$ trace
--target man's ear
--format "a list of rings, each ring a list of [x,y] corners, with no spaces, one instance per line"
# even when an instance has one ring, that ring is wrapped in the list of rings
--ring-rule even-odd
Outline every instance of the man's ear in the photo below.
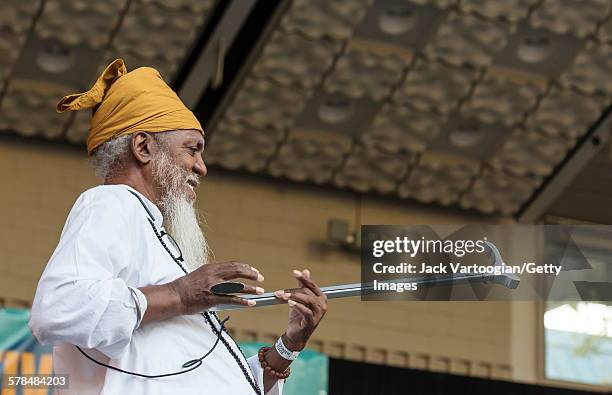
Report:
[[[150,134],[142,131],[138,131],[132,135],[131,143],[130,147],[135,159],[138,163],[143,165],[148,164],[151,160],[154,153],[157,147],[153,138]]]

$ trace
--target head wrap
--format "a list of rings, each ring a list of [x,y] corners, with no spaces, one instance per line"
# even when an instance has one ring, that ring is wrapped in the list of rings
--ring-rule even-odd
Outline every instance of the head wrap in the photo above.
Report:
[[[108,65],[88,92],[67,95],[58,102],[56,112],[73,111],[92,108],[93,114],[91,121],[87,143],[88,154],[92,153],[94,149],[106,142],[120,136],[128,135],[138,131],[159,132],[181,129],[194,129],[204,133],[201,124],[194,115],[182,102],[173,90],[165,83],[157,70],[149,67],[140,67],[128,73],[123,59],[117,59]]]

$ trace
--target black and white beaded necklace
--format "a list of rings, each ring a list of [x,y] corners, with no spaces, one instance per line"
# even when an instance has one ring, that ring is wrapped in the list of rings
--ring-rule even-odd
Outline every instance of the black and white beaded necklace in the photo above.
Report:
[[[256,394],[258,395],[263,394],[257,383],[251,376],[239,357],[230,345],[226,338],[222,334],[224,331],[230,338],[238,350],[242,353],[242,351],[233,338],[227,331],[227,330],[223,324],[227,319],[221,321],[216,313],[203,312],[200,313],[217,337],[224,345],[227,350],[239,366],[244,376]],[[148,221],[161,244],[171,257],[175,263],[179,266],[184,273],[189,274],[182,263],[182,259],[176,258],[164,241],[154,222],[154,218],[144,202],[138,194],[130,190],[129,190],[139,201],[147,213],[148,217]],[[211,318],[211,314],[215,319],[220,328],[217,328],[214,324]],[[246,358],[243,353],[242,355],[245,360]]]

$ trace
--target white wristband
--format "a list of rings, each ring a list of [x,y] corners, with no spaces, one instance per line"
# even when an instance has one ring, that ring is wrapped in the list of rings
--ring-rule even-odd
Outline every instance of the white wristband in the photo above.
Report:
[[[292,361],[298,358],[300,352],[296,351],[291,351],[286,347],[282,341],[282,337],[279,337],[275,344],[275,348],[279,355],[285,359]]]

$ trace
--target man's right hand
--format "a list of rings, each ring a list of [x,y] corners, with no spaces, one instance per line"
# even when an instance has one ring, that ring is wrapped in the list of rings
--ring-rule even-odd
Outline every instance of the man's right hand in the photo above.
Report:
[[[252,280],[261,282],[265,279],[258,270],[245,263],[231,261],[227,262],[208,264],[202,266],[190,273],[167,284],[147,286],[139,288],[147,298],[147,307],[141,323],[161,320],[180,315],[198,313],[220,304],[235,304],[249,306],[254,306],[255,302],[237,296],[219,295],[212,292],[211,288],[219,283],[240,279]],[[264,294],[264,288],[246,285],[241,293],[250,294]]]
[[[207,264],[202,266],[190,273],[176,280],[169,284],[179,297],[182,308],[181,314],[194,314],[221,304],[232,304],[250,306],[255,306],[255,301],[245,299],[237,296],[225,295],[219,295],[212,292],[211,288],[215,285],[224,282],[240,279],[252,280],[261,282],[265,279],[258,270],[245,263],[231,261],[227,262]],[[264,289],[260,287],[245,285],[241,293],[246,294],[264,294]]]

